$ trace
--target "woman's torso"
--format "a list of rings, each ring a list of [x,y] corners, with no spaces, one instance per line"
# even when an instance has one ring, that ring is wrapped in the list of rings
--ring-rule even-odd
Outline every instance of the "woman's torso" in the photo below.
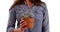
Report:
[[[42,6],[38,6],[34,5],[33,6],[31,9],[25,4],[21,5],[17,5],[16,7],[16,11],[15,9],[16,13],[16,19],[18,23],[17,24],[17,28],[21,27],[20,26],[20,22],[24,12],[26,11],[30,12],[31,10],[33,14],[35,19],[34,24],[34,28],[32,28],[32,32],[41,32],[42,31],[42,27],[43,15],[43,7]],[[28,28],[27,30],[24,31],[27,32],[28,32]]]

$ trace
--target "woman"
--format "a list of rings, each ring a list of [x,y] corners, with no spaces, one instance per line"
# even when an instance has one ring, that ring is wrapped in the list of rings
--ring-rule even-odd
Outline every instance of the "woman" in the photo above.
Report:
[[[45,32],[49,32],[49,23],[48,12],[46,6],[46,4],[40,0],[16,0],[9,10],[9,15],[10,13],[9,17],[7,29],[7,32]],[[21,20],[22,15],[24,12],[25,11],[30,11],[31,10],[34,15],[35,20],[34,23],[34,28],[29,30],[30,29],[26,29],[26,27],[24,28],[20,28],[22,27],[28,25],[26,24],[28,23],[23,20]],[[15,25],[16,19],[18,23],[17,24],[17,28],[15,28]],[[20,25],[20,23],[21,23],[21,24]],[[22,31],[20,31],[20,30],[21,30]],[[32,31],[30,31],[30,30],[31,30]]]

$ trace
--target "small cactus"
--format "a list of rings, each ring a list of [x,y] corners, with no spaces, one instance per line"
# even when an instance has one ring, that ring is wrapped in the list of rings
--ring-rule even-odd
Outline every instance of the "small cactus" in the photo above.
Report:
[[[34,16],[32,12],[25,11],[23,17],[24,18],[28,17],[29,18],[33,18]]]
[[[31,28],[33,28],[34,24],[34,16],[32,12],[25,11],[21,20],[22,20],[22,19],[28,23],[26,27],[30,29]]]

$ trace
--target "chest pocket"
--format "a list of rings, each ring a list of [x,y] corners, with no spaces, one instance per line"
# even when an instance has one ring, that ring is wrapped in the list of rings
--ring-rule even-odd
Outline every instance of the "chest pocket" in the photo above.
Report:
[[[20,20],[23,15],[24,11],[23,9],[17,9],[16,14],[17,21],[18,20]]]
[[[41,11],[35,10],[37,11],[34,11],[36,21],[37,21],[41,22],[39,21],[43,20],[43,15],[42,11]]]

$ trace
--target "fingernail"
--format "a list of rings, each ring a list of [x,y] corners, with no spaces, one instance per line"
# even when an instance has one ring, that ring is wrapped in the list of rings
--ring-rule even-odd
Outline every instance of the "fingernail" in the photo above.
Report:
[[[22,21],[24,21],[23,19]]]
[[[20,25],[22,25],[21,23]]]

